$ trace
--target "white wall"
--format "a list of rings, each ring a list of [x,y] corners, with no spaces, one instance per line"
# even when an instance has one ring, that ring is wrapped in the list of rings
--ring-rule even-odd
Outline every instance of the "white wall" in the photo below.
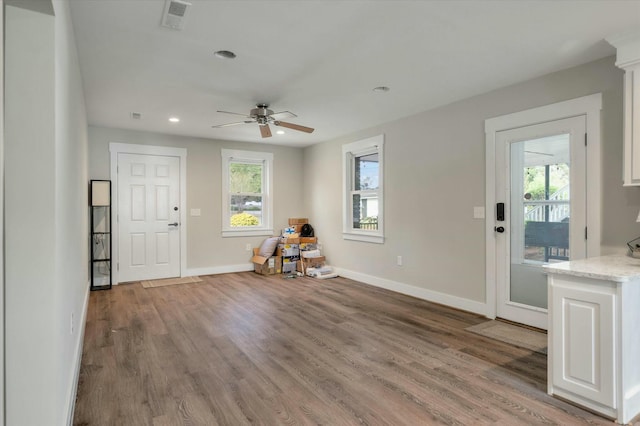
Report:
[[[4,320],[5,316],[5,296],[4,247],[4,230],[2,225],[0,228],[0,241],[3,242],[0,246],[0,346],[0,426],[5,426],[5,377],[4,373],[5,359],[4,353],[5,331],[5,324]],[[4,188],[4,85],[0,85],[0,202],[1,206],[0,211],[0,225],[4,223],[4,205],[5,201]],[[4,81],[4,5],[2,0],[0,0],[0,81]]]
[[[91,126],[89,130],[89,167],[91,179],[110,179],[109,143],[113,142],[186,148],[187,153],[187,269],[193,274],[203,274],[229,271],[235,267],[251,268],[250,260],[252,252],[246,250],[246,245],[259,246],[265,237],[247,237],[221,238],[222,212],[221,203],[222,195],[221,148],[232,149],[262,151],[274,153],[274,231],[279,234],[282,228],[286,227],[288,217],[300,217],[304,210],[302,203],[302,184],[304,175],[302,165],[302,149],[285,147],[263,143],[242,143],[153,133]],[[195,217],[189,215],[189,211],[194,208],[201,209],[201,216]]]
[[[473,206],[484,206],[485,182],[485,148],[484,119],[599,92],[603,93],[602,127],[603,199],[604,206],[602,232],[603,253],[624,250],[624,243],[640,234],[640,226],[634,221],[640,207],[640,189],[622,187],[622,71],[615,67],[612,57],[505,88],[363,131],[347,137],[306,148],[304,154],[305,182],[305,208],[323,244],[328,261],[353,276],[368,279],[382,285],[482,313],[485,300],[485,221],[473,218]],[[385,224],[386,242],[382,245],[342,240],[341,235],[341,174],[326,172],[328,164],[332,171],[341,160],[341,144],[385,133]],[[396,266],[397,255],[403,255],[403,266]],[[493,206],[486,206],[487,216],[493,218]]]
[[[6,400],[6,424],[17,425],[67,424],[71,419],[82,338],[82,327],[88,291],[87,148],[86,119],[74,38],[66,2],[56,0],[53,5],[56,16],[10,6],[6,6],[5,61],[5,230]],[[71,333],[71,315],[76,319]]]
[[[89,219],[88,208],[88,146],[87,123],[82,83],[68,0],[53,0],[55,15],[55,188],[55,272],[56,286],[55,297],[56,339],[60,354],[56,368],[61,386],[58,391],[56,404],[62,411],[61,419],[72,419],[78,375],[82,352],[83,334],[88,298],[89,279],[88,270],[89,257],[88,240]]]

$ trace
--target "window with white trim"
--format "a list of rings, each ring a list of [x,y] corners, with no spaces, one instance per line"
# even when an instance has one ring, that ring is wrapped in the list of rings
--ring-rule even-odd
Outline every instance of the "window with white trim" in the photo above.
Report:
[[[343,145],[342,149],[343,163],[343,238],[346,239],[377,243],[384,243],[383,198],[383,157],[384,135],[374,137]]]
[[[222,157],[222,237],[273,235],[273,223],[272,214],[273,210],[272,193],[273,153],[222,149],[221,153]]]

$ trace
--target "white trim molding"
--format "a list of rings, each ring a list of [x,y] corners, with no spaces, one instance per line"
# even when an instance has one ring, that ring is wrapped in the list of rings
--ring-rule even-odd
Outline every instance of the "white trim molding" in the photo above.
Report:
[[[414,297],[423,300],[478,314],[485,315],[487,309],[485,303],[480,302],[430,290],[399,282],[357,272],[342,268],[334,267],[335,272],[340,276],[354,280],[362,283],[389,290]]]
[[[72,426],[74,413],[81,366],[83,347],[87,318],[88,306],[90,295],[90,280],[86,284],[86,289],[81,318],[79,320],[78,324],[81,324],[80,330],[78,330],[74,359],[74,365],[71,391],[67,399],[67,414],[66,412],[67,425]]]
[[[497,309],[496,292],[496,244],[494,228],[495,222],[494,212],[496,201],[495,187],[496,183],[495,159],[496,147],[496,137],[498,132],[573,117],[586,116],[586,129],[588,137],[586,166],[587,172],[586,186],[587,190],[587,225],[588,229],[587,250],[587,258],[600,255],[601,229],[601,125],[602,93],[596,93],[591,95],[505,115],[485,120],[485,164],[486,181],[485,196],[487,208],[492,210],[487,215],[485,222],[486,270],[485,278],[486,294],[486,310],[485,315],[489,318],[495,318]]]
[[[187,217],[186,213],[187,207],[186,195],[187,181],[187,150],[183,148],[161,146],[145,145],[112,142],[109,144],[110,158],[110,178],[112,182],[112,215],[115,215],[116,220],[112,220],[112,275],[113,285],[119,284],[117,263],[119,262],[119,252],[118,248],[119,238],[119,232],[117,216],[118,212],[118,172],[117,168],[118,164],[118,154],[122,153],[129,154],[151,155],[175,157],[179,157],[180,179],[180,226],[181,230],[180,235],[180,277],[185,276],[187,263]]]

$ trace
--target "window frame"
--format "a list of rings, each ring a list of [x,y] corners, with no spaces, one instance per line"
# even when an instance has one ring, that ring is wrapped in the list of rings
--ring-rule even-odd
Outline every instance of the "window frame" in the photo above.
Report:
[[[343,239],[382,244],[384,243],[384,135],[379,135],[369,138],[342,145],[343,177]],[[353,195],[358,193],[363,194],[376,194],[378,198],[378,230],[364,230],[353,227]],[[379,161],[378,172],[378,189],[374,190],[355,190],[354,171],[355,173],[355,158],[360,156],[377,153]]]
[[[273,235],[273,198],[272,194],[273,182],[273,154],[268,152],[221,149],[222,179],[222,237],[236,237]],[[252,164],[262,164],[262,222],[261,226],[242,227],[231,227],[230,222],[230,200],[231,194],[229,190],[230,180],[230,165],[233,163]]]

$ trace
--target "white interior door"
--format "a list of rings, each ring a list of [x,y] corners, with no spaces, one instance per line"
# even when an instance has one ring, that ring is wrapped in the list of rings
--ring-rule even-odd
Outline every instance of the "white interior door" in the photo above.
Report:
[[[547,280],[542,266],[546,263],[586,258],[586,155],[585,138],[586,116],[579,116],[498,132],[496,136],[496,202],[503,204],[504,216],[499,218],[497,205],[495,226],[496,250],[497,317],[547,330]]]
[[[119,282],[175,277],[180,276],[180,161],[179,157],[167,156],[119,153],[117,157],[118,161],[118,258]]]

